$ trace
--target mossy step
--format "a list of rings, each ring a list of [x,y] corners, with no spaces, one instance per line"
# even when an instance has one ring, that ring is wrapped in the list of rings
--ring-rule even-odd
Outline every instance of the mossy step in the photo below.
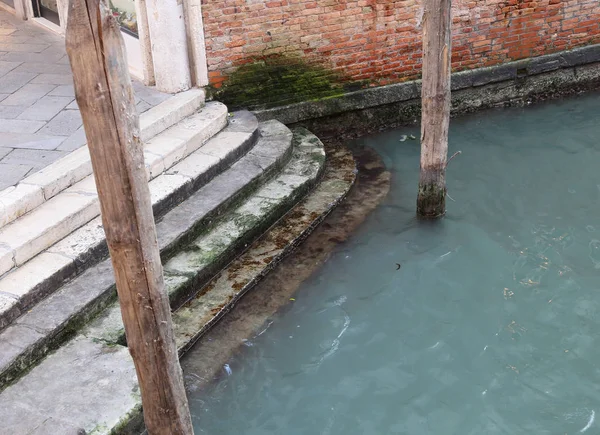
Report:
[[[82,274],[65,284],[18,319],[10,326],[0,333],[0,391],[50,351],[57,348],[74,333],[116,300],[116,292],[110,259],[106,259],[86,270]],[[255,146],[229,168],[167,213],[156,225],[162,260],[168,259],[178,247],[195,238],[209,227],[212,221],[235,205],[254,190],[263,181],[282,168],[291,156],[292,148],[292,134],[288,128],[276,121],[269,121],[259,125],[259,136]]]
[[[277,176],[256,190],[251,196],[216,222],[209,232],[201,235],[180,248],[177,253],[164,264],[165,283],[171,302],[172,307],[177,308],[194,296],[200,290],[201,297],[209,311],[217,309],[224,303],[221,298],[209,289],[201,289],[213,277],[294,206],[319,180],[325,165],[325,152],[322,144],[314,135],[303,129],[299,129],[294,132],[292,158]],[[109,345],[126,343],[118,302],[115,302],[107,311],[85,329],[83,335]],[[179,338],[179,342],[185,342],[185,338]]]

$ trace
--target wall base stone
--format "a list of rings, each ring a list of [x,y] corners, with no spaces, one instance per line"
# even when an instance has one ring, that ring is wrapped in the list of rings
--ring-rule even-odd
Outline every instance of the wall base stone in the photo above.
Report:
[[[485,108],[521,105],[551,98],[555,98],[600,88],[600,45],[592,45],[563,52],[508,63],[496,66],[464,71],[452,74],[452,115],[476,111]],[[308,101],[254,112],[260,120],[276,119],[286,124],[298,124],[306,126],[322,137],[343,135],[350,136],[416,122],[420,116],[420,102],[421,80],[402,83],[361,90],[318,101]]]

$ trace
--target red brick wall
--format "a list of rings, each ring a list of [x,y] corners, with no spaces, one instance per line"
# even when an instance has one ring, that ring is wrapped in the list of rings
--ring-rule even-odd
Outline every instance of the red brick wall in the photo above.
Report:
[[[268,55],[299,56],[309,63],[317,63],[349,80],[370,80],[373,85],[395,83],[419,76],[421,67],[421,31],[419,24],[422,7],[422,1],[407,0],[202,0],[210,80],[217,88],[238,65]],[[541,0],[537,1],[517,0],[455,0],[453,6],[453,46],[452,65],[455,70],[487,66],[518,59],[546,54],[592,43],[600,43],[600,3],[596,0]]]

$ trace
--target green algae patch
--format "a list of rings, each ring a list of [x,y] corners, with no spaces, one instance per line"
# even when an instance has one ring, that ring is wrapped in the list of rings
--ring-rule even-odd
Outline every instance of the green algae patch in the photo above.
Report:
[[[290,104],[305,101],[316,101],[342,95],[351,88],[364,87],[366,83],[360,82],[346,83],[343,77],[321,66],[307,63],[299,58],[272,56],[255,60],[251,62],[240,66],[230,73],[220,88],[211,88],[211,94],[213,98],[224,103],[233,111],[241,108],[260,109]]]

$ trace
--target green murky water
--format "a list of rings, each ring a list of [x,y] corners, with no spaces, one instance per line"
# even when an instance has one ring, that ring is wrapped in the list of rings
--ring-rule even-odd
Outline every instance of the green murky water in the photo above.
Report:
[[[419,141],[398,141],[402,134],[419,134],[416,127],[363,138],[354,145],[376,148],[394,175],[388,198],[349,241],[339,246],[322,269],[302,285],[290,310],[275,318],[263,332],[248,342],[243,352],[230,361],[210,390],[190,396],[197,433],[258,435],[263,434],[553,434],[600,433],[600,422],[594,421],[600,407],[600,201],[600,97],[594,95],[532,107],[497,110],[451,120],[450,152],[464,151],[450,163],[448,175],[448,216],[436,223],[421,223],[414,218],[419,162]]]

